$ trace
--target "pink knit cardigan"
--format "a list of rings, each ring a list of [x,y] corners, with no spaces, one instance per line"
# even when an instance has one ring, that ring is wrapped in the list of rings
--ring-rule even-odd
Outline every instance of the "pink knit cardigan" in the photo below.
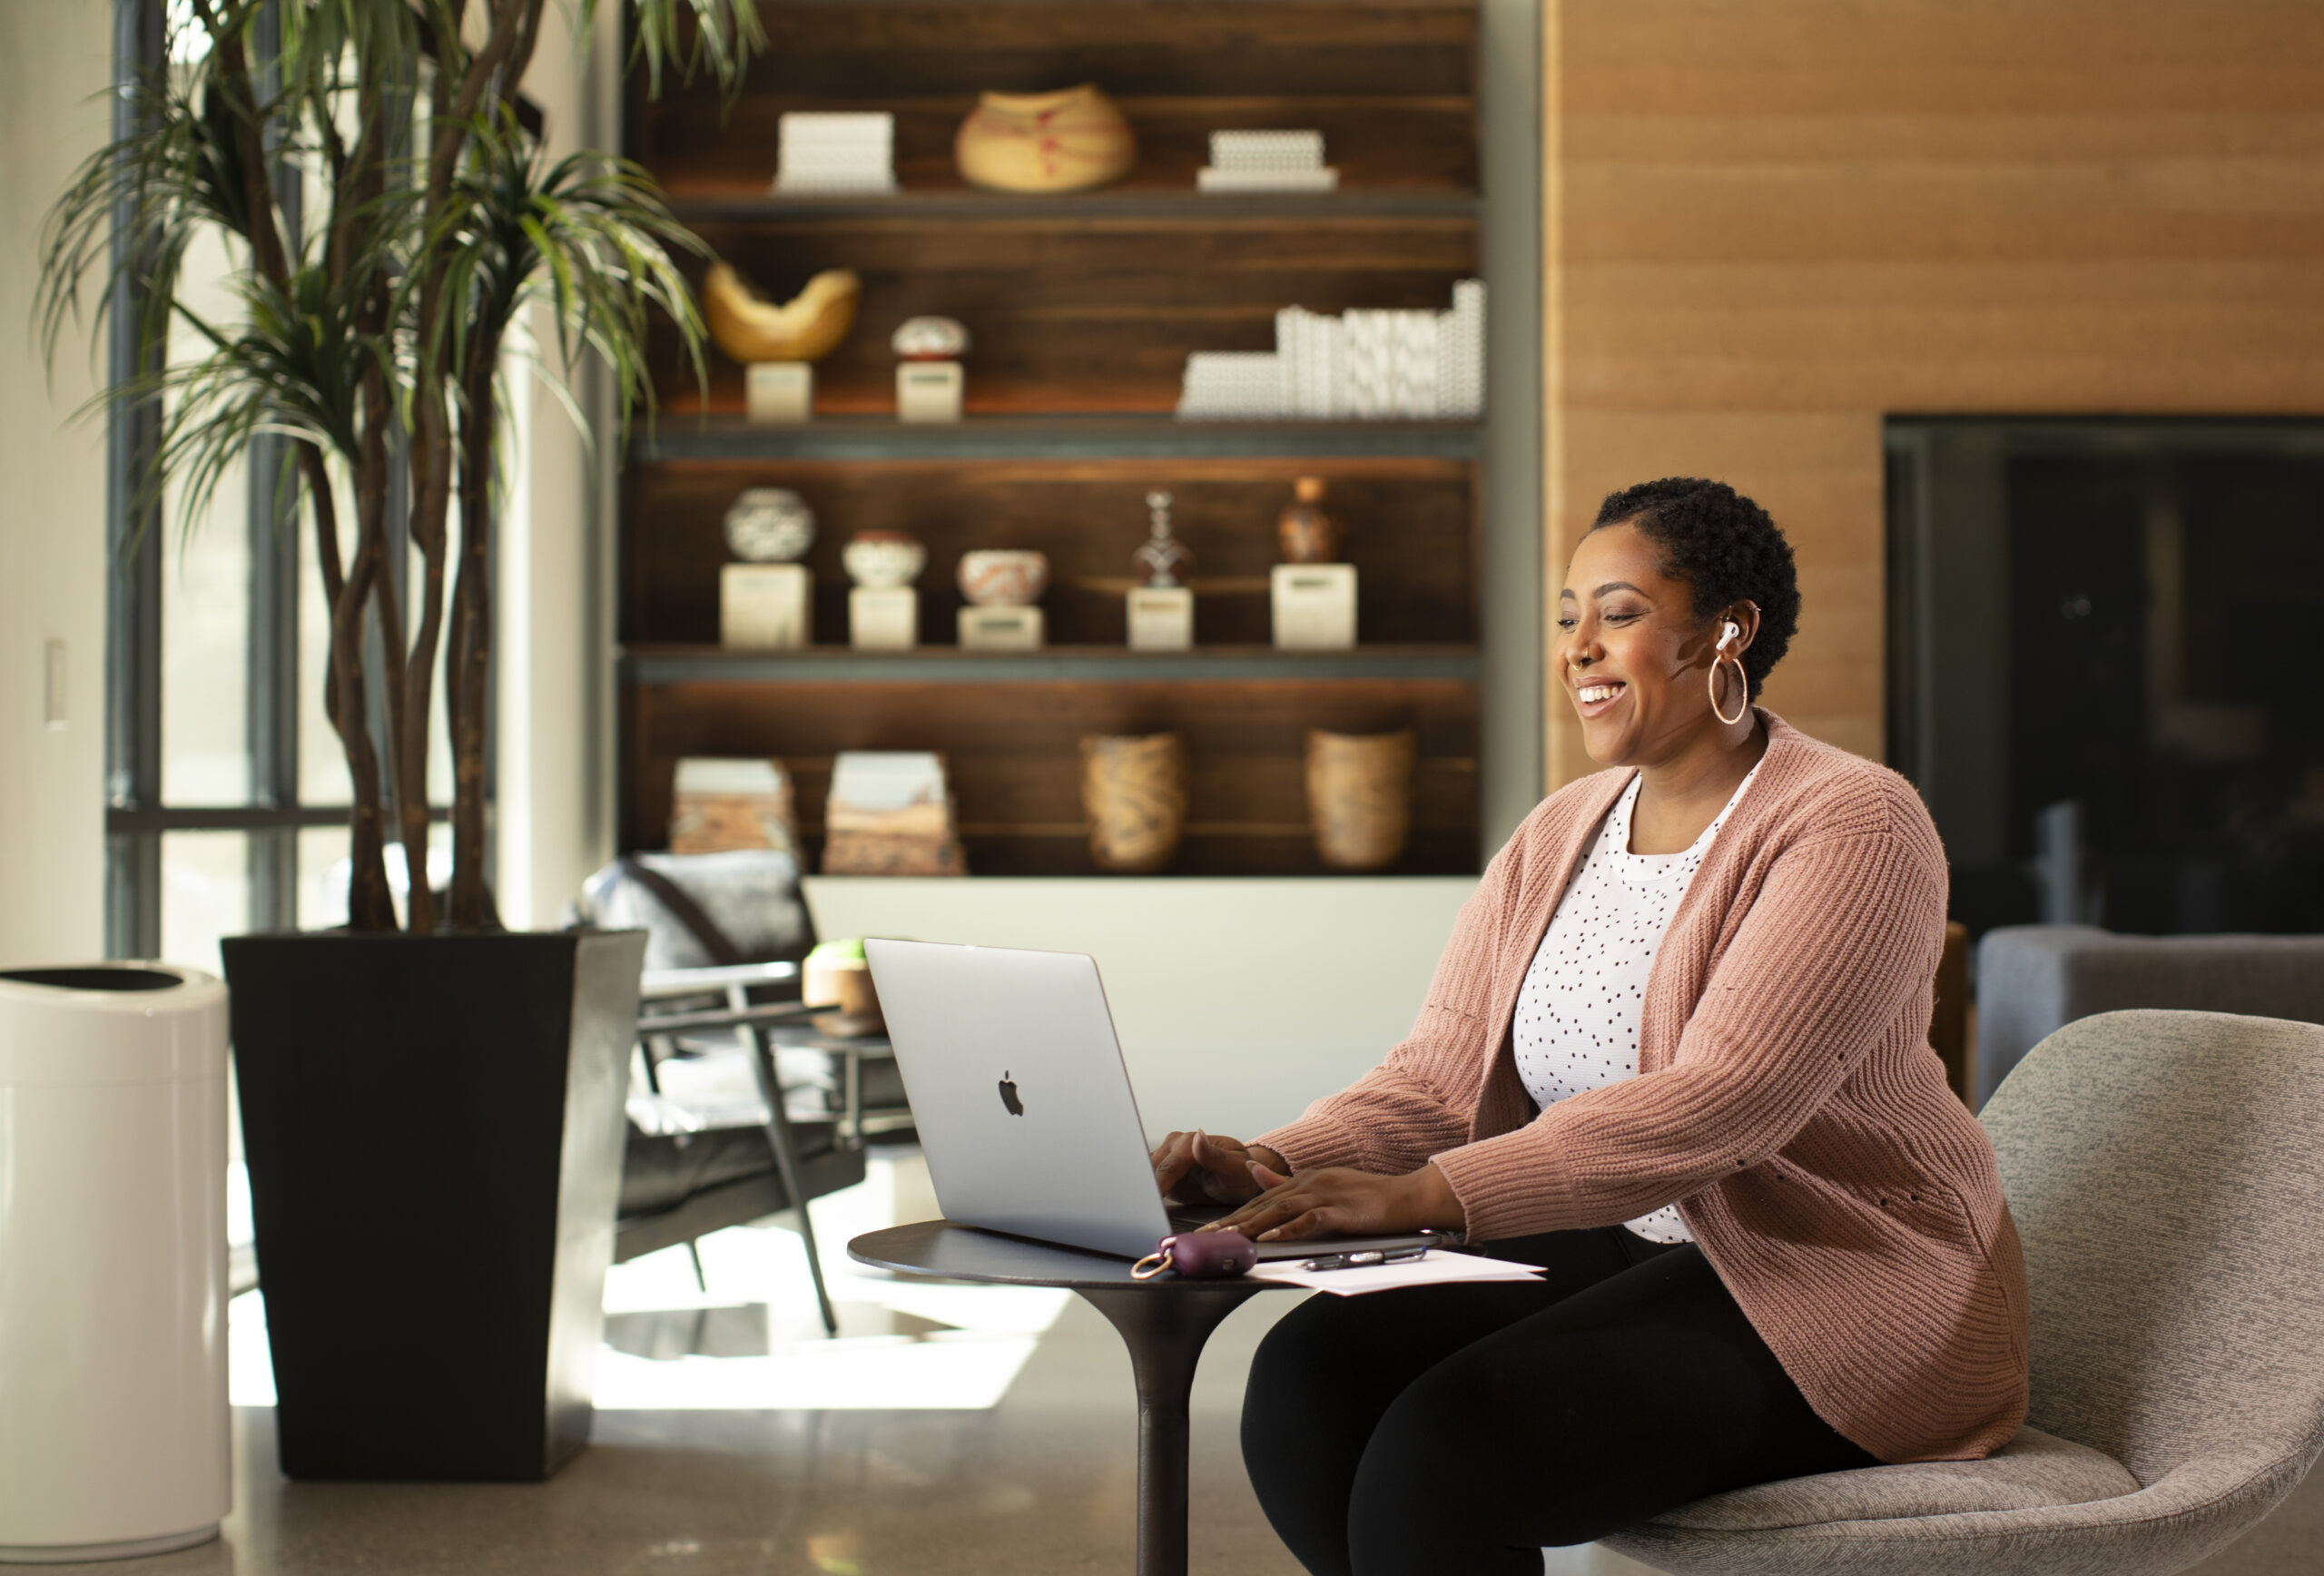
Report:
[[[1939,837],[1915,793],[1895,773],[1811,739],[1763,711],[1770,740],[1758,774],[1692,880],[1653,964],[1640,1025],[1640,1076],[1534,1109],[1513,1064],[1510,1031],[1517,993],[1572,872],[1631,774],[1613,769],[1574,783],[1540,804],[1490,866],[1459,918],[1412,1035],[1360,1081],[1263,1138],[1298,1171],[1334,1165],[1401,1175],[1433,1158],[1462,1203],[1472,1241],[1619,1224],[1674,1202],[1724,1283],[1820,1416],[1883,1462],[1980,1458],[2015,1436],[2028,1407],[2027,1299],[2022,1256],[1985,1133],[1949,1088],[1927,1039],[1948,882]]]

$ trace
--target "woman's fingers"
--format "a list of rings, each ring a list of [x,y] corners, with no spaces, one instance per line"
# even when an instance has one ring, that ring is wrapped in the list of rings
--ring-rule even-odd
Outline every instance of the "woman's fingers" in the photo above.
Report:
[[[1256,1189],[1245,1172],[1248,1156],[1244,1146],[1235,1139],[1210,1135],[1198,1128],[1192,1136],[1191,1152],[1200,1171],[1204,1193],[1214,1202],[1234,1205],[1251,1197]]]
[[[1286,1187],[1263,1194],[1212,1226],[1207,1229],[1232,1229],[1256,1236],[1310,1208],[1316,1202],[1314,1196],[1305,1186],[1295,1188]]]
[[[1293,1241],[1302,1239],[1324,1231],[1337,1229],[1332,1223],[1331,1213],[1328,1209],[1310,1209],[1278,1226],[1261,1233],[1256,1239],[1263,1241]]]
[[[1251,1197],[1255,1187],[1245,1172],[1249,1161],[1246,1148],[1235,1139],[1210,1135],[1200,1128],[1188,1132],[1172,1130],[1150,1153],[1157,1189],[1167,1197],[1180,1197],[1190,1202],[1207,1197],[1218,1203],[1237,1203]]]
[[[1156,1182],[1160,1192],[1167,1196],[1195,1165],[1190,1135],[1173,1130],[1152,1153]]]
[[[1249,1167],[1254,1180],[1266,1184],[1266,1192],[1217,1223],[1218,1227],[1238,1230],[1265,1240],[1294,1240],[1325,1230],[1360,1235],[1392,1228],[1395,1193],[1402,1185],[1400,1179],[1340,1168],[1330,1168],[1287,1179],[1255,1162]]]

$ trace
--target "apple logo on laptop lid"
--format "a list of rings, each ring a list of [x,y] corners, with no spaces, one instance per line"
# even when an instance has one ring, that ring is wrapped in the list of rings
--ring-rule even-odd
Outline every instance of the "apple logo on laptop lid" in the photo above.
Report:
[[[1003,1078],[999,1084],[999,1090],[1003,1106],[1009,1115],[1020,1118],[1024,1113],[1024,1108],[1019,1096],[1017,1085],[1009,1076],[1005,1069]]]

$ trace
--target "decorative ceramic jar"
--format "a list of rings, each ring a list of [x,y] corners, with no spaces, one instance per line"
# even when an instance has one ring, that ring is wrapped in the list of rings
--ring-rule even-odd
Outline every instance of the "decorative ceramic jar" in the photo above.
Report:
[[[906,320],[891,336],[891,350],[901,359],[909,360],[955,360],[966,355],[971,340],[964,325],[952,318],[939,316],[918,316]]]
[[[1295,481],[1295,501],[1278,515],[1278,540],[1284,561],[1295,565],[1338,563],[1343,533],[1340,524],[1320,507],[1326,486],[1321,478],[1301,477]]]
[[[1318,855],[1327,869],[1374,872],[1392,865],[1403,852],[1409,833],[1415,747],[1414,733],[1408,729],[1382,734],[1351,735],[1310,729],[1306,736],[1306,778],[1309,806]]]
[[[1087,735],[1080,740],[1083,803],[1090,822],[1090,855],[1100,870],[1126,873],[1151,873],[1166,867],[1174,854],[1185,829],[1189,794],[1188,762],[1184,740],[1174,733],[1143,736]]]
[[[788,563],[799,559],[815,537],[815,516],[797,492],[783,488],[753,488],[743,492],[724,516],[724,540],[736,558],[753,563]]]
[[[842,564],[856,587],[870,589],[886,589],[911,586],[926,565],[926,547],[916,538],[901,531],[872,529],[855,533],[842,551]]]
[[[1049,582],[1049,567],[1045,554],[1029,550],[985,549],[964,553],[959,563],[956,580],[964,596],[974,606],[990,607],[1026,607],[1037,603]]]
[[[1104,185],[1126,175],[1136,161],[1135,135],[1115,103],[1093,85],[1084,84],[1058,92],[1030,94],[986,93],[956,135],[955,162],[963,179],[975,186],[1019,192],[1070,192]]]

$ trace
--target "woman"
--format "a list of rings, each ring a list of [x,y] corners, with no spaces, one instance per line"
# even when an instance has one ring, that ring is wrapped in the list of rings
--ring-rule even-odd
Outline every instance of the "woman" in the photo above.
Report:
[[[1797,625],[1792,554],[1768,514],[1719,483],[1670,478],[1610,496],[1571,559],[1553,661],[1600,772],[1550,796],[1496,857],[1462,913],[1413,1035],[1359,1082],[1255,1143],[1174,1132],[1154,1154],[1164,1191],[1240,1205],[1220,1226],[1267,1238],[1458,1227],[1491,1253],[1546,1266],[1539,1280],[1310,1299],[1275,1326],[1254,1360],[1242,1425],[1247,1470],[1274,1526],[1314,1573],[1539,1572],[1541,1546],[1580,1543],[1702,1496],[1780,1478],[1897,1462],[1981,1457],[2014,1436],[2027,1406],[2024,1266],[1988,1143],[1925,1043],[1947,892],[1941,844],[1916,794],[1893,773],[1808,738],[1750,704]]]

